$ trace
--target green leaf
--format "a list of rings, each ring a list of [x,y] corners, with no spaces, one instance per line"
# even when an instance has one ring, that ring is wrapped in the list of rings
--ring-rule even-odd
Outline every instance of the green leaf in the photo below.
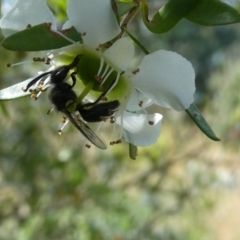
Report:
[[[138,152],[137,146],[133,145],[134,144],[129,143],[129,155],[131,159],[136,160],[137,154],[137,150]]]
[[[188,20],[198,24],[208,26],[223,25],[230,24],[238,22],[240,22],[240,15],[238,11],[229,5],[218,0],[199,0],[195,7],[184,17]]]
[[[24,92],[22,89],[26,87],[29,82],[32,81],[32,78],[11,86],[7,88],[0,90],[0,101],[5,100],[10,100],[27,96],[31,94],[30,92]]]
[[[51,31],[48,24],[44,23],[45,24],[40,24],[29,28],[14,34],[10,36],[3,40],[2,45],[6,49],[14,51],[38,51],[55,49],[63,47],[72,44],[70,42],[55,32]],[[82,40],[77,31],[73,27],[71,28],[60,32],[77,43]]]
[[[191,104],[189,108],[185,110],[190,117],[203,133],[211,139],[215,141],[220,141],[220,140],[215,134],[210,127],[196,106],[197,105]]]
[[[119,17],[121,17],[125,15],[127,13],[133,8],[137,6],[137,3],[135,2],[125,2],[117,1],[116,3],[117,5]]]
[[[152,20],[150,21],[148,18],[149,13],[149,9],[146,0],[141,0],[140,5],[141,14],[145,25],[150,31],[157,34],[161,34],[166,32],[170,30],[188,13],[195,5],[198,1],[199,0],[170,0],[154,15]]]

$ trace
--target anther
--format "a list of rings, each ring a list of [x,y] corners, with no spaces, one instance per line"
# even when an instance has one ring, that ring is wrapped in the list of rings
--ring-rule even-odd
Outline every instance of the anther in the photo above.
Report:
[[[52,23],[48,22],[49,23],[45,23],[46,27],[50,30],[51,30],[51,27]]]
[[[47,58],[45,64],[48,65],[50,64],[51,59],[49,58]]]
[[[27,91],[27,89],[23,87],[22,86],[22,91],[25,92]]]
[[[111,124],[115,123],[115,119],[116,121],[115,117],[112,116],[110,119],[110,123],[113,123]]]
[[[154,125],[154,122],[152,121],[147,122],[150,124],[148,125]]]
[[[47,115],[51,115],[49,114],[54,110],[52,109],[51,109],[47,111]]]
[[[91,145],[87,144],[84,146],[89,149],[91,148]]]
[[[112,146],[116,144],[116,141],[111,141],[113,142],[110,142],[111,147]]]
[[[58,133],[61,137],[62,133],[62,130],[60,130],[62,129],[58,130]]]
[[[136,74],[141,71],[140,70],[139,68],[131,72],[134,74]]]
[[[102,81],[102,80],[101,76],[97,75],[95,75],[94,78],[97,82],[101,83]]]
[[[63,116],[62,123],[65,123],[67,119],[67,118]]]
[[[39,89],[44,86],[44,82],[45,81],[41,80],[38,85],[39,87]]]
[[[11,67],[11,64],[9,63],[8,62],[7,67]]]
[[[116,144],[120,144],[122,142],[120,138],[119,140],[116,141]]]
[[[38,98],[36,94],[32,94],[31,97],[32,98],[35,100],[39,99]]]
[[[138,105],[140,106],[138,107],[142,107],[143,103],[143,101],[141,100]]]
[[[33,26],[31,24],[27,24],[26,28],[31,28]]]

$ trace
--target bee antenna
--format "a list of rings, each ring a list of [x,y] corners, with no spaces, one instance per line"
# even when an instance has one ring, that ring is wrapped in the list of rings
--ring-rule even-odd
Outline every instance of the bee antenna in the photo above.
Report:
[[[28,83],[28,84],[25,90],[26,91],[33,85],[36,83],[42,78],[47,75],[52,73],[52,71],[48,72],[46,72],[38,76]]]
[[[79,54],[74,58],[73,62],[68,66],[71,68],[72,68],[76,67],[78,63],[83,55],[84,54]]]

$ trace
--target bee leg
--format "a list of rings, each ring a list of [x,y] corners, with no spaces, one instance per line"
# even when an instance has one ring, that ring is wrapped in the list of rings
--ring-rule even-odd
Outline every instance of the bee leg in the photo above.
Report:
[[[76,79],[75,74],[76,76],[77,72],[72,72],[70,75],[73,82],[71,86],[72,89],[74,87],[76,83]]]

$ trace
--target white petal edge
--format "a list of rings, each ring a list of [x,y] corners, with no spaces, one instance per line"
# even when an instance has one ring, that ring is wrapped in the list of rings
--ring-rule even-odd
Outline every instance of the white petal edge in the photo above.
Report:
[[[95,48],[104,43],[112,39],[118,35],[121,31],[114,13],[112,9],[110,0],[69,0],[67,10],[68,18],[79,33],[86,34],[83,37],[84,44]]]
[[[28,91],[29,92],[25,92],[21,89],[23,88],[26,88],[27,84],[35,78],[31,78],[17,84],[11,86],[4,89],[0,90],[0,100],[9,100],[18,98],[26,96],[32,94]]]
[[[26,29],[29,24],[32,26],[47,22],[52,24],[51,27],[52,31],[57,29],[55,19],[53,14],[50,10],[46,3],[46,0],[32,0],[28,1],[24,0],[17,0],[11,10],[5,15],[3,17],[0,21],[0,27],[2,31],[3,37],[7,37],[15,33],[23,30]]]
[[[125,140],[126,141],[135,145],[136,146],[143,146],[141,147],[149,146],[155,143],[160,135],[160,131],[162,115],[161,115],[157,113],[152,115],[138,114],[128,112],[124,112],[123,117],[123,133]],[[120,115],[117,119],[117,123],[121,125],[121,117]],[[154,124],[152,125],[148,124],[149,120],[154,122]]]
[[[189,106],[194,100],[193,96],[195,91],[195,75],[194,70],[190,62],[177,53],[168,51],[159,50],[155,52],[144,57],[142,61],[138,67],[140,71],[132,77],[132,82],[134,86],[138,89],[143,92],[156,102],[155,103],[163,107],[170,108],[180,111],[188,108]]]

